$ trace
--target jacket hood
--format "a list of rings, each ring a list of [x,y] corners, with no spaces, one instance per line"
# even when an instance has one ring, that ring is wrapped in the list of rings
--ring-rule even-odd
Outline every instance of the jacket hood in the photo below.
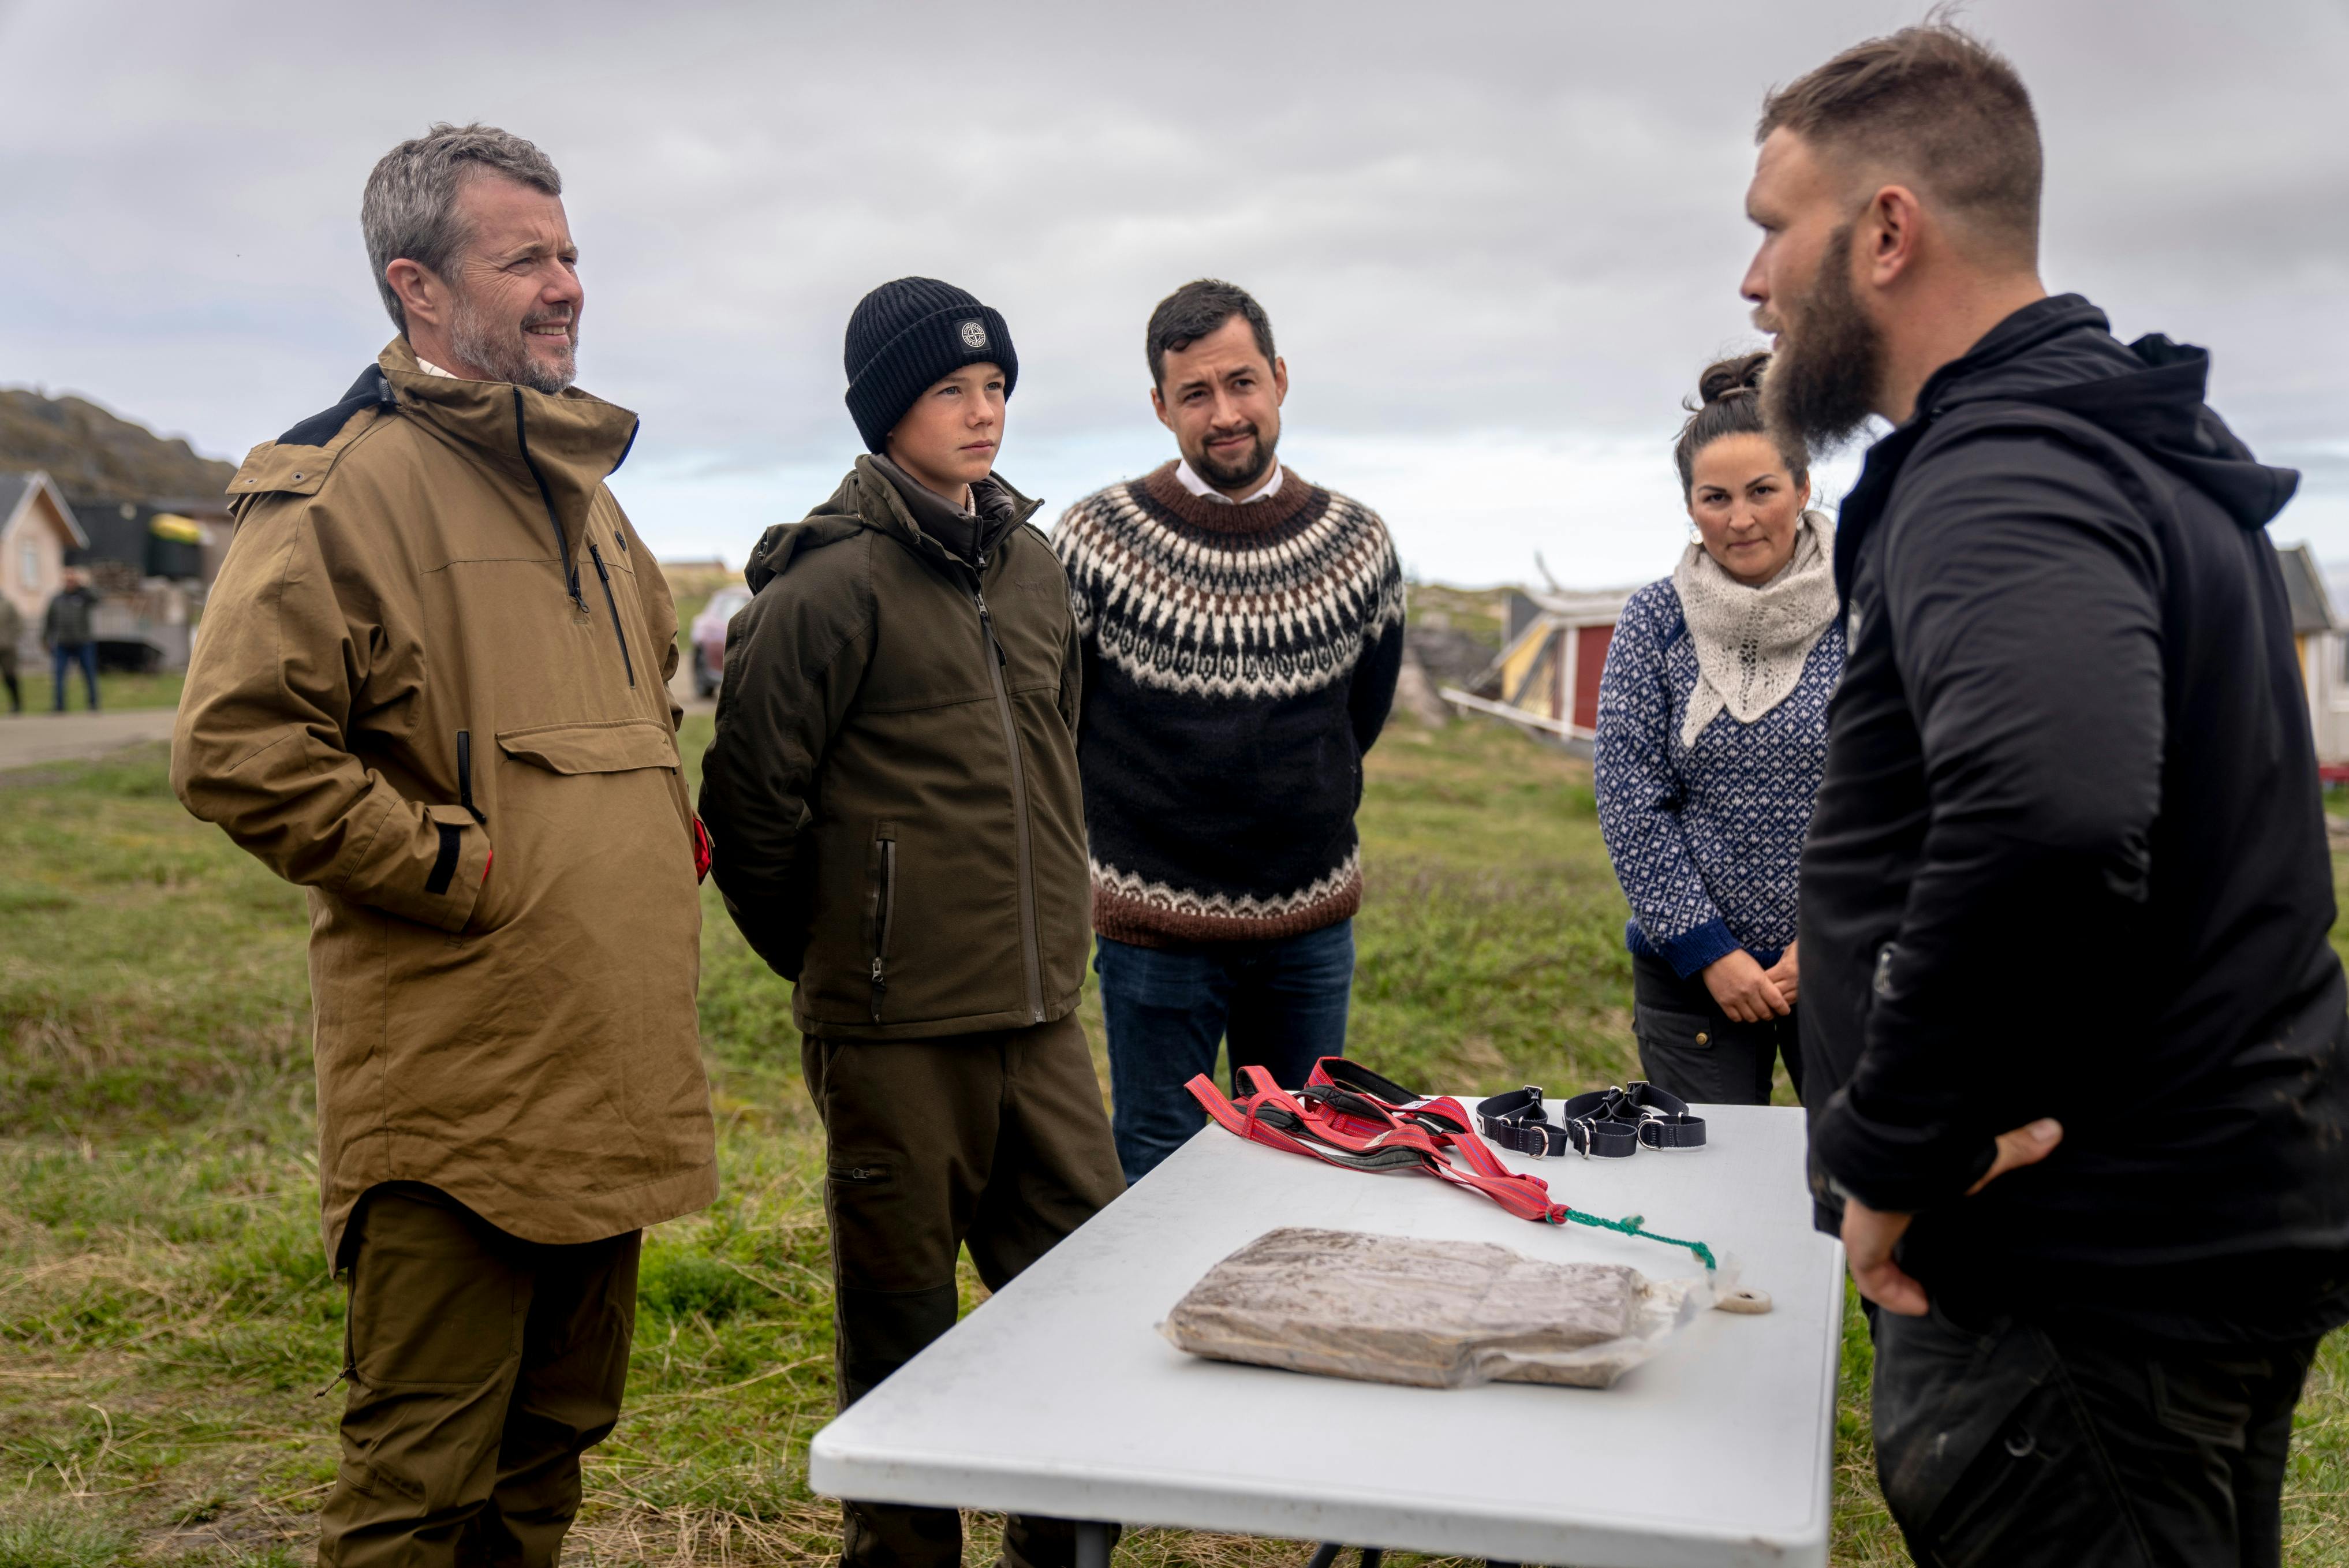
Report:
[[[797,555],[843,541],[867,530],[885,535],[939,569],[968,572],[970,566],[918,525],[898,491],[867,456],[860,456],[833,494],[798,523],[770,526],[751,552],[745,569],[744,581],[754,594],[784,572]],[[981,550],[988,549],[1040,507],[1041,501],[1028,499],[992,472],[974,487],[978,513],[990,523],[979,540]],[[999,492],[999,497],[988,496],[984,491]]]
[[[2012,314],[1964,355],[1938,370],[1920,391],[1917,410],[1931,418],[1970,403],[1996,400],[2026,402],[2062,410],[2085,420],[2137,447],[2202,491],[2245,528],[2264,527],[2294,494],[2300,476],[2294,470],[2262,464],[2205,402],[2209,356],[2199,347],[2178,344],[2158,333],[2124,346],[2112,337],[2105,313],[2076,294],[2044,298]]]

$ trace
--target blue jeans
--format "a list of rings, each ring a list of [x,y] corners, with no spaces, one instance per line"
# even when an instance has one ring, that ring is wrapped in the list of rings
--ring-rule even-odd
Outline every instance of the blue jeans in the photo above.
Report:
[[[89,710],[95,711],[99,706],[98,678],[98,649],[95,641],[72,645],[59,645],[53,649],[54,706],[57,712],[66,711],[68,670],[78,664],[83,675]]]
[[[1299,1087],[1319,1057],[1343,1054],[1355,952],[1350,920],[1292,938],[1156,950],[1098,937],[1096,955],[1111,1058],[1113,1137],[1126,1180],[1138,1181],[1205,1124],[1206,1115],[1184,1086],[1194,1075],[1213,1074],[1219,1046],[1228,1036],[1230,1066],[1260,1065],[1284,1088]]]

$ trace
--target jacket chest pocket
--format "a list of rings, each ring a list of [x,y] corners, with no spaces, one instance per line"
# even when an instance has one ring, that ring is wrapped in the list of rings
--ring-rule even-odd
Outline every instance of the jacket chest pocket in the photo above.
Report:
[[[890,821],[877,824],[867,856],[866,939],[870,960],[870,1011],[873,1023],[882,1023],[887,982],[886,972],[895,902],[898,847],[896,824]]]
[[[679,756],[667,726],[646,719],[532,726],[497,732],[495,795],[484,802],[493,858],[482,898],[493,907],[475,927],[504,926],[533,917],[623,929],[679,898],[698,905],[689,820],[678,783]],[[473,763],[478,788],[481,759]]]

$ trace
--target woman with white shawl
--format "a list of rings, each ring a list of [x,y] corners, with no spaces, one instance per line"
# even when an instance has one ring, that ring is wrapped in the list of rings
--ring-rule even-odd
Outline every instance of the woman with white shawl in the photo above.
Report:
[[[1797,864],[1825,764],[1828,701],[1841,674],[1846,647],[1833,574],[1833,525],[1809,504],[1807,463],[1782,449],[1764,427],[1758,389],[1770,356],[1757,352],[1709,366],[1700,380],[1701,401],[1681,431],[1673,452],[1694,533],[1673,574],[1634,593],[1614,631],[1600,687],[1595,773],[1600,826],[1632,914],[1626,935],[1635,971],[1634,1030],[1646,1078],[1691,1102],[1768,1104],[1778,1058],[1799,1096],[1802,1076],[1797,1029]]]

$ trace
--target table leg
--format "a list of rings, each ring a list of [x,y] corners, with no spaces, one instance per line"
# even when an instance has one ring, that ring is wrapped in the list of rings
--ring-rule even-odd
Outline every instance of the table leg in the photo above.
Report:
[[[1309,1561],[1308,1568],[1332,1568],[1338,1556],[1344,1549],[1341,1542],[1326,1542],[1320,1544]]]
[[[1111,1525],[1103,1522],[1081,1521],[1075,1523],[1075,1568],[1111,1568]]]

